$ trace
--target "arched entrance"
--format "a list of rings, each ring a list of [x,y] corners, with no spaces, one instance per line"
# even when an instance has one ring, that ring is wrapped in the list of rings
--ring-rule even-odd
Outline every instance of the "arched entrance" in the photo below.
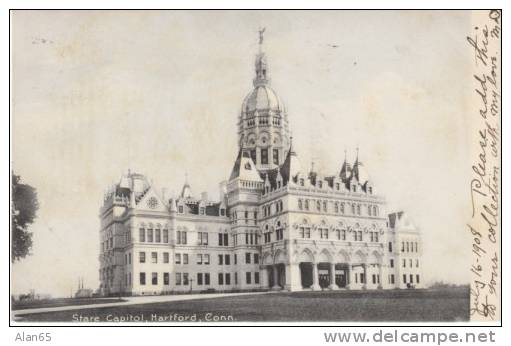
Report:
[[[312,252],[308,249],[303,250],[298,258],[300,272],[301,284],[302,288],[312,288],[313,284],[313,277],[314,273],[313,266],[313,261],[314,263]]]
[[[312,265],[314,265],[310,262],[303,262],[299,264],[301,278],[301,282],[302,288],[311,288],[311,287],[313,283],[313,270]]]
[[[340,288],[346,288],[348,285],[349,265],[346,263],[342,263],[340,264],[336,264],[335,267],[335,284]]]
[[[328,288],[331,282],[330,281],[330,270],[331,268],[330,263],[322,262],[318,264],[318,278],[319,284],[322,289],[324,289]]]

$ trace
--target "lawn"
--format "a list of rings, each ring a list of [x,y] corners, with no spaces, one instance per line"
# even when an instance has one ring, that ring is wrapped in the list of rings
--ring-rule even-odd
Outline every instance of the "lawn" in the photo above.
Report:
[[[332,321],[389,322],[394,321],[407,322],[430,321],[467,321],[469,317],[469,292],[468,288],[456,288],[421,290],[361,291],[288,292],[253,295],[162,303],[158,303],[68,311],[23,315],[23,321],[54,321],[67,322],[76,321],[76,316],[88,317],[93,316],[100,322],[118,321],[114,318],[138,319],[157,322],[158,318],[174,321],[178,318],[191,318],[197,321],[224,320],[264,322],[273,321]]]
[[[126,301],[118,298],[50,298],[52,299],[33,300],[17,301],[13,301],[11,306],[12,310],[17,310],[39,308],[44,308],[65,306],[74,305],[85,305],[107,303]]]

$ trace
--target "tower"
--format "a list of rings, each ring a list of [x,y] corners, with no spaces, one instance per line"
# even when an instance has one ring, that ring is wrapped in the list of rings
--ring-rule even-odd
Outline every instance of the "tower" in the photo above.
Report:
[[[239,136],[238,145],[247,151],[255,164],[258,171],[263,172],[273,169],[282,164],[287,154],[289,147],[289,134],[287,113],[283,103],[275,92],[270,86],[269,67],[266,55],[263,48],[264,36],[263,38],[264,29],[259,31],[259,50],[255,60],[255,77],[253,80],[254,89],[246,96],[243,102],[238,122],[239,128],[238,132]]]

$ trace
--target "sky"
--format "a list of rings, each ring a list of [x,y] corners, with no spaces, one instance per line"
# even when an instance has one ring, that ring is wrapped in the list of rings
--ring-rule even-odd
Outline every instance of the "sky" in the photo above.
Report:
[[[313,167],[331,175],[339,172],[346,148],[349,160],[354,160],[357,147],[378,193],[385,195],[389,211],[405,210],[422,232],[424,244],[424,274],[428,283],[442,281],[460,284],[469,282],[470,239],[465,225],[470,215],[468,130],[473,56],[464,39],[471,28],[470,12],[457,11],[144,11],[14,11],[11,18],[11,162],[14,172],[37,189],[40,205],[36,222],[32,226],[35,241],[31,256],[12,266],[12,291],[18,293],[31,290],[63,297],[76,290],[79,276],[84,278],[87,287],[98,288],[99,212],[104,192],[129,170],[145,174],[159,187],[178,193],[187,175],[195,195],[207,190],[212,197],[218,196],[218,182],[227,179],[237,154],[237,121],[243,98],[251,91],[259,28],[266,27],[265,44],[272,87],[286,104],[294,146],[304,168]]]

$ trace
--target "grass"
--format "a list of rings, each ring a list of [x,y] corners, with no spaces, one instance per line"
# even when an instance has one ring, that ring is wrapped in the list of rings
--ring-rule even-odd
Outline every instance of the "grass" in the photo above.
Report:
[[[14,301],[13,300],[11,310],[18,310],[38,308],[42,308],[57,307],[73,305],[87,305],[101,303],[108,303],[126,301],[118,298],[50,298],[52,299],[32,300],[18,301]]]
[[[469,321],[469,292],[468,288],[453,288],[418,290],[362,291],[286,292],[261,295],[250,295],[175,302],[147,304],[44,313],[22,315],[22,321],[50,321],[71,322],[73,314],[99,317],[99,321],[108,321],[108,316],[138,316],[144,320],[151,320],[152,313],[161,316],[175,314],[186,316],[196,315],[198,321],[205,321],[208,316],[231,316],[236,321],[252,321],[256,322],[279,321],[321,321],[402,322],[437,321]]]

